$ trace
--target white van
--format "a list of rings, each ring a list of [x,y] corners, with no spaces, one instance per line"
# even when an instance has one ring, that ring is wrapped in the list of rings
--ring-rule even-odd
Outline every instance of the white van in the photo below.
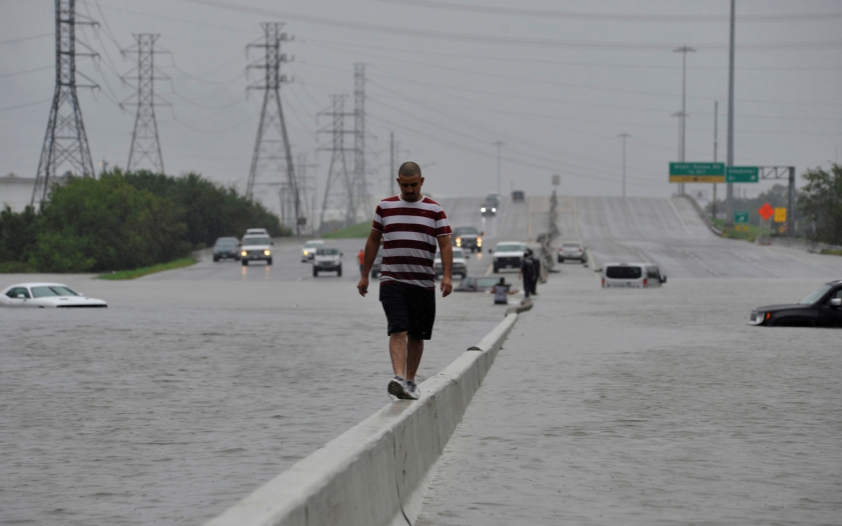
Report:
[[[667,277],[661,275],[657,265],[650,263],[608,263],[603,266],[602,273],[602,287],[605,288],[613,287],[618,288],[647,288],[658,287],[667,282]]]

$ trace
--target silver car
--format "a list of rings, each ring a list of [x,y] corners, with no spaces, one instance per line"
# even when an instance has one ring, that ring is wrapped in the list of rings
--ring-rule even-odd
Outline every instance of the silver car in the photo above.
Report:
[[[584,264],[588,261],[587,251],[586,253],[587,248],[582,242],[563,242],[558,251],[558,263],[563,263],[567,260],[573,260],[578,261]]]
[[[454,276],[458,275],[462,278],[467,277],[467,270],[466,261],[467,257],[462,249],[454,247],[452,250],[453,254],[452,275]],[[443,268],[440,251],[435,255],[434,265],[434,269],[437,279],[443,275]]]
[[[667,282],[667,277],[661,274],[658,266],[652,263],[608,263],[603,266],[602,273],[602,288],[647,288],[660,287]]]
[[[312,270],[314,278],[318,276],[319,272],[337,272],[337,276],[342,276],[342,253],[338,248],[321,247],[316,250],[314,257]]]

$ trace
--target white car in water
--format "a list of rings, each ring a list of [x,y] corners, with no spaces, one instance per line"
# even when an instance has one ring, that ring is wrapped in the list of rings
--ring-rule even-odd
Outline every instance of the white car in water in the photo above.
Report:
[[[499,242],[493,251],[493,272],[496,273],[505,268],[520,269],[524,254],[528,250],[528,246],[524,243],[516,241]]]
[[[64,284],[54,283],[21,283],[5,288],[0,295],[0,306],[7,307],[54,308],[106,308],[108,303],[99,299],[89,298],[72,290]]]

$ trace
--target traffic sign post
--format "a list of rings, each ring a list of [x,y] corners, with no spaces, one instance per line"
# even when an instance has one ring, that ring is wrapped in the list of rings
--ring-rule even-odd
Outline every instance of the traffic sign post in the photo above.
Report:
[[[725,182],[730,183],[759,183],[760,170],[759,167],[753,166],[728,166],[725,171]]]
[[[725,167],[724,163],[698,163],[679,162],[675,163],[670,163],[669,180],[670,183],[691,183],[695,182],[700,183],[720,183],[725,182]]]

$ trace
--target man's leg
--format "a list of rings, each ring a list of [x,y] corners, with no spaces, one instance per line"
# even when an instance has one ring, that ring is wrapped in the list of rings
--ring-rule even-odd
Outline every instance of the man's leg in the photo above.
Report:
[[[407,331],[391,334],[389,344],[390,355],[395,375],[406,379],[407,371]],[[412,377],[414,380],[414,372]]]
[[[415,377],[420,364],[424,348],[424,340],[415,339],[410,337],[408,339],[406,359],[406,379],[413,382],[415,381]]]

